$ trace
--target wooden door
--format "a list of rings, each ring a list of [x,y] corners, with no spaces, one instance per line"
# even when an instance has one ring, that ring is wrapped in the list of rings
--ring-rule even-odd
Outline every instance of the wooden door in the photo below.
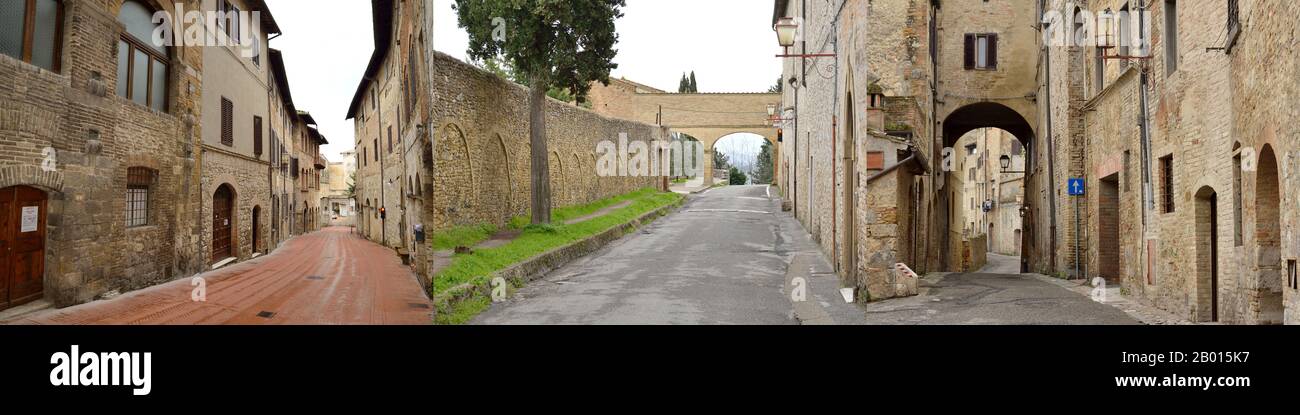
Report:
[[[229,186],[223,185],[215,193],[213,199],[213,230],[212,243],[213,249],[212,262],[215,263],[233,256],[231,231],[232,231],[233,194]]]
[[[0,310],[23,304],[39,299],[43,296],[43,283],[46,229],[47,197],[44,192],[34,188],[22,186],[0,189]]]
[[[259,226],[260,206],[254,206],[252,213],[252,234],[251,239],[253,252],[256,253],[260,252],[259,247],[259,235],[260,231]]]

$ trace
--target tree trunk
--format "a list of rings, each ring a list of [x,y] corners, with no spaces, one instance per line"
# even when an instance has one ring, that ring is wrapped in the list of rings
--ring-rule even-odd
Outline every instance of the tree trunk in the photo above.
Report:
[[[546,82],[535,75],[531,80],[529,105],[530,121],[531,167],[530,175],[532,196],[531,201],[531,223],[536,224],[551,224],[551,194],[549,164],[545,114],[546,96],[547,89]]]

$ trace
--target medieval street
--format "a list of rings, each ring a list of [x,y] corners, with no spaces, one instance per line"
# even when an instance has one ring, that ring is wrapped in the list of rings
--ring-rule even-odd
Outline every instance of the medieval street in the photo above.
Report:
[[[405,325],[429,323],[432,309],[415,276],[389,251],[350,232],[348,228],[334,227],[292,239],[274,253],[203,274],[206,299],[196,300],[194,280],[188,278],[128,293],[114,298],[62,309],[39,311],[15,320],[0,322],[6,324],[70,325],[74,324],[139,325],[202,325],[225,324],[248,325],[356,324],[365,325],[394,324]]]
[[[0,324],[735,324],[927,324],[1058,325],[1163,324],[1283,325],[1300,321],[1300,215],[1296,208],[1294,75],[1296,6],[1261,0],[1232,0],[1188,7],[1183,1],[1097,1],[639,0],[548,1],[534,0],[379,0],[332,2],[327,8],[292,0],[0,0]]]

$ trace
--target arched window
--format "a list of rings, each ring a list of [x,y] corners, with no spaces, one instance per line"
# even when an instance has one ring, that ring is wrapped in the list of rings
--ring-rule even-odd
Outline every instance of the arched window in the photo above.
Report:
[[[13,57],[51,71],[59,72],[60,66],[63,8],[60,0],[0,0],[0,53]]]
[[[125,26],[125,31],[119,40],[118,49],[118,68],[117,91],[118,95],[158,111],[166,111],[168,96],[168,51],[166,46],[154,44],[153,33],[159,24],[153,23],[154,10],[137,1],[125,0],[118,15],[118,21]]]

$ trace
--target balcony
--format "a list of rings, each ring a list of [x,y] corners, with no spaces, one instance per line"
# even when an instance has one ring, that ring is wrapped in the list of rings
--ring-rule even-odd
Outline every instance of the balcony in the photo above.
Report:
[[[316,169],[321,170],[328,168],[328,164],[324,158],[317,154],[315,158],[314,164]]]

